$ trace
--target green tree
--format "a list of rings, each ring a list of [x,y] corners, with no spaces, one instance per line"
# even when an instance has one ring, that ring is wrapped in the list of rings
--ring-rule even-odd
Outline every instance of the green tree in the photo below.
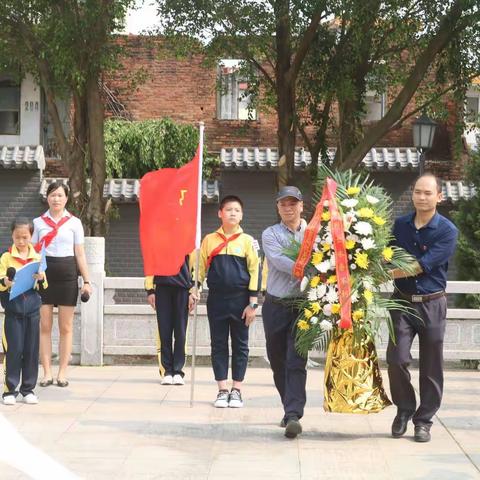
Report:
[[[426,109],[435,118],[442,120],[448,115],[444,96],[451,93],[462,110],[465,91],[473,78],[480,73],[480,56],[476,47],[480,40],[480,9],[477,1],[396,0],[385,2],[377,0],[366,0],[362,2],[340,2],[335,21],[320,25],[314,45],[305,61],[298,87],[298,117],[299,129],[312,156],[312,168],[316,167],[319,154],[325,151],[328,137],[336,145],[335,168],[356,168],[370,149],[390,131],[401,127],[407,118]],[[386,97],[385,113],[378,122],[365,123],[365,100],[368,89]],[[405,109],[415,96],[415,108],[407,113]],[[459,110],[459,120],[464,116]]]
[[[27,1],[3,0],[0,4],[0,60],[5,65],[19,67],[21,74],[32,73],[44,91],[59,153],[67,168],[72,195],[72,209],[81,217],[88,235],[104,235],[106,214],[103,193],[105,177],[104,120],[101,74],[118,66],[119,45],[112,39],[112,35],[122,27],[126,12],[134,0],[31,0]],[[62,98],[72,98],[71,130],[67,135],[64,131],[57,107],[57,101]],[[91,187],[87,189],[87,178],[91,177]]]
[[[438,99],[448,91],[464,92],[469,78],[479,72],[478,51],[480,16],[478,0],[368,0],[362,1],[340,0],[273,0],[262,2],[251,0],[196,1],[192,0],[157,0],[162,21],[161,32],[173,39],[178,50],[183,52],[202,51],[209,59],[240,58],[245,62],[243,73],[250,74],[251,92],[261,96],[276,109],[278,120],[278,146],[280,156],[285,155],[286,161],[285,171],[281,171],[281,181],[292,181],[294,175],[293,162],[296,133],[298,128],[314,158],[327,148],[327,136],[332,136],[337,148],[335,168],[355,168],[373,145],[392,129],[399,128],[405,119],[404,110],[421,85],[425,84],[422,105],[427,106],[438,105]],[[377,88],[380,92],[389,90],[388,110],[382,119],[365,129],[362,123],[367,88]]]
[[[480,151],[477,151],[472,157],[471,161],[467,169],[466,178],[466,182],[476,186],[476,193],[470,199],[460,199],[458,203],[457,209],[453,214],[453,218],[457,227],[459,228],[459,237],[455,260],[458,270],[458,280],[471,281],[480,281],[480,193],[479,189],[480,183]],[[460,303],[467,308],[480,308],[480,295],[476,294],[466,294]]]

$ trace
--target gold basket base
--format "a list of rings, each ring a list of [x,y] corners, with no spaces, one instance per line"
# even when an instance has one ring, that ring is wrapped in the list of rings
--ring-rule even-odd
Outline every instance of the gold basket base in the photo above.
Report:
[[[391,404],[383,387],[381,374],[378,364],[378,358],[374,343],[369,337],[355,344],[352,330],[348,330],[337,336],[331,340],[328,348],[325,368],[324,391],[324,410],[328,412],[366,414],[379,412]]]

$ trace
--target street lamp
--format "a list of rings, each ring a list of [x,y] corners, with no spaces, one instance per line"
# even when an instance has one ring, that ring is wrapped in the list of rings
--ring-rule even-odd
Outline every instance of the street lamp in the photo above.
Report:
[[[414,145],[420,153],[419,168],[420,175],[424,173],[425,154],[432,146],[435,132],[437,124],[433,121],[424,113],[413,122],[413,139]]]

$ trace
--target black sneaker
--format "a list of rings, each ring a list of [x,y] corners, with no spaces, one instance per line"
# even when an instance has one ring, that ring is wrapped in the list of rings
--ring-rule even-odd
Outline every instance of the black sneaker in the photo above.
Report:
[[[399,411],[393,421],[391,428],[392,438],[399,438],[404,435],[407,429],[409,420],[412,418],[413,414],[409,412],[403,411]]]
[[[291,417],[287,419],[287,421],[285,431],[285,436],[288,438],[292,439],[298,437],[296,436],[302,433],[302,427],[297,417]]]
[[[233,387],[229,395],[228,402],[228,406],[232,408],[242,408],[243,406],[243,401],[242,399],[240,390],[237,389]]]
[[[217,395],[217,397],[213,405],[217,408],[227,408],[229,405],[229,394],[228,390],[220,390]]]

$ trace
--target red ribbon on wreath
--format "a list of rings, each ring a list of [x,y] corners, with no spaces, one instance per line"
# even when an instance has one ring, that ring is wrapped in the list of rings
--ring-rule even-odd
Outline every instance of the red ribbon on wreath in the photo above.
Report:
[[[352,324],[351,313],[351,296],[350,275],[348,265],[348,259],[345,242],[344,228],[343,219],[337,206],[336,195],[337,184],[332,178],[327,178],[323,190],[321,200],[317,205],[313,217],[307,226],[298,257],[293,268],[293,274],[297,279],[302,279],[304,275],[304,269],[311,258],[311,254],[315,240],[321,225],[322,216],[325,202],[328,201],[328,206],[330,214],[330,227],[332,236],[335,255],[335,259],[338,293],[340,306],[340,320],[339,324],[340,328],[347,329],[351,328]]]

